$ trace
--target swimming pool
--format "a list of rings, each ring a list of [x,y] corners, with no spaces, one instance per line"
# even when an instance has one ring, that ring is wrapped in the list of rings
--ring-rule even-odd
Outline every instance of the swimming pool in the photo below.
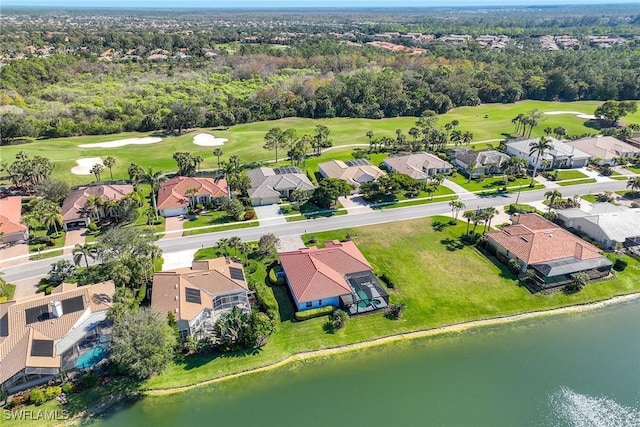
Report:
[[[77,369],[83,369],[90,368],[94,366],[101,361],[107,357],[109,352],[108,348],[108,344],[102,342],[98,342],[91,348],[79,355],[78,359],[76,360],[75,365]]]

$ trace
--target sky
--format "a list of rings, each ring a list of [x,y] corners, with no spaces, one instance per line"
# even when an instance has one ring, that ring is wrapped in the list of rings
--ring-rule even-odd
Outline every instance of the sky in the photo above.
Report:
[[[635,4],[640,5],[640,0],[325,0],[321,2],[305,0],[235,0],[231,2],[218,0],[3,0],[2,3],[6,6],[25,6],[104,7],[118,7],[173,8],[177,9],[190,8],[275,8],[282,7],[305,8],[333,8],[418,7],[467,6],[533,5],[582,4]]]

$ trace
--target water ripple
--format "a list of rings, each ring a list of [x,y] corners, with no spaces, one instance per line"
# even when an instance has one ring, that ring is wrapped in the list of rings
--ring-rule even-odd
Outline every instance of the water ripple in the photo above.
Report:
[[[578,427],[636,427],[640,426],[640,410],[633,408],[623,406],[611,399],[606,397],[593,397],[578,393],[564,386],[550,396],[550,403],[556,417],[557,427],[563,426]]]

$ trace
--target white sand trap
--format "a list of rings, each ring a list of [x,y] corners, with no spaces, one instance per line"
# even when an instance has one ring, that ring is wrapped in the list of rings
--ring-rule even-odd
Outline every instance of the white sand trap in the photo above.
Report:
[[[84,148],[113,148],[120,147],[128,145],[139,145],[152,144],[157,143],[162,141],[163,139],[159,137],[144,137],[140,138],[133,138],[104,142],[86,144],[82,144],[77,147]]]
[[[200,146],[218,146],[225,145],[223,144],[229,140],[225,138],[215,138],[213,135],[204,133],[196,134],[193,139],[193,143]]]
[[[93,174],[90,171],[95,164],[99,164],[103,165],[103,160],[99,157],[94,157],[90,158],[85,158],[77,159],[76,162],[79,165],[72,168],[71,172],[76,175],[89,175]]]
[[[570,111],[550,111],[548,112],[544,112],[544,114],[549,115],[555,115],[568,114],[575,115],[579,118],[590,120],[588,119],[595,119],[597,118],[593,115],[588,114],[580,112]]]

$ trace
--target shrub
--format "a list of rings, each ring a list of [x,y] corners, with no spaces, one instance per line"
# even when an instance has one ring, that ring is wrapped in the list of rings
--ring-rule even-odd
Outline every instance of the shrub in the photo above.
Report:
[[[336,309],[329,317],[329,325],[331,330],[333,331],[341,329],[345,327],[347,322],[349,318],[348,314],[342,310]]]
[[[331,314],[335,309],[335,307],[331,305],[327,306],[313,309],[296,312],[294,316],[297,320],[302,321]]]
[[[383,272],[380,276],[380,278],[387,287],[391,289],[395,288],[395,282],[393,278],[386,272]]]
[[[65,382],[61,387],[62,392],[69,394],[73,389],[73,384],[69,382]]]
[[[95,223],[91,222],[87,227],[88,231],[94,233],[98,231],[98,227]]]
[[[625,261],[621,259],[616,259],[614,263],[612,268],[616,271],[620,271],[618,272],[624,271],[627,266],[628,263]]]
[[[387,307],[385,311],[386,313],[386,317],[387,317],[391,319],[396,320],[402,317],[403,313],[403,311],[406,307],[407,306],[403,303],[393,303]]]
[[[98,377],[90,373],[86,373],[81,377],[80,382],[84,388],[90,388],[94,386],[98,383]]]
[[[195,209],[197,210],[201,210],[205,207],[204,206],[202,203],[198,203],[195,205]]]
[[[47,401],[52,400],[58,397],[62,392],[62,388],[59,386],[49,386],[44,390],[44,394]]]
[[[270,283],[273,285],[283,285],[284,283],[284,277],[278,277],[277,274],[280,270],[280,267],[276,265],[272,268],[270,270],[268,275]]]
[[[40,405],[46,402],[47,399],[43,390],[38,388],[35,388],[30,391],[30,402],[36,405]]]
[[[507,210],[510,214],[518,213],[520,214],[529,213],[534,213],[536,212],[536,208],[532,206],[524,204],[510,204]]]
[[[253,210],[249,210],[245,212],[244,216],[244,220],[250,220],[254,218],[255,216],[255,211]]]
[[[269,317],[270,319],[274,320],[278,319],[279,315],[279,307],[272,290],[263,282],[250,281],[249,285],[255,292],[256,297],[261,308]]]

